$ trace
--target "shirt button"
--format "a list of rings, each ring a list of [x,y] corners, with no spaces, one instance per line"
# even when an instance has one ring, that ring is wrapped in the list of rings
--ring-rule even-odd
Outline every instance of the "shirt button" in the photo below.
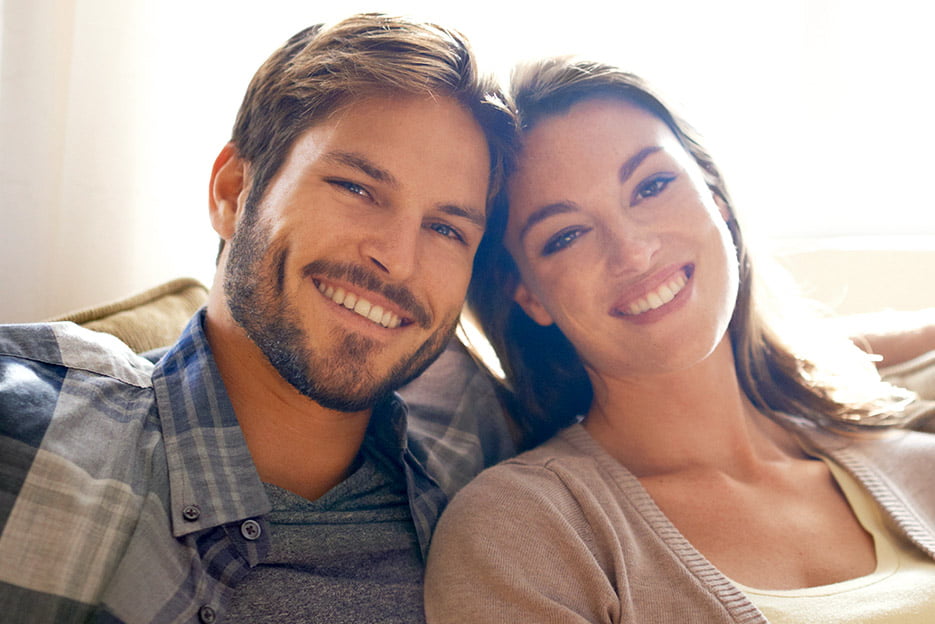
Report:
[[[248,519],[240,527],[242,536],[249,541],[257,540],[261,536],[262,530],[261,525],[256,520]]]
[[[214,624],[216,621],[216,612],[210,605],[204,605],[200,607],[198,612],[199,620],[204,624]]]
[[[200,508],[196,505],[188,505],[183,508],[182,513],[184,519],[188,521],[196,521],[200,516]]]

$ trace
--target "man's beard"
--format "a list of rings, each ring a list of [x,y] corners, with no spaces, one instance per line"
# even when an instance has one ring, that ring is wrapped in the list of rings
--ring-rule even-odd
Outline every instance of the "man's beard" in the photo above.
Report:
[[[281,376],[300,393],[327,408],[349,412],[369,408],[386,395],[418,376],[436,359],[453,335],[458,321],[458,310],[445,320],[418,349],[396,362],[382,378],[375,375],[368,364],[384,347],[372,338],[339,329],[333,330],[334,347],[329,350],[311,347],[296,307],[288,302],[284,293],[286,248],[275,249],[270,242],[268,233],[256,219],[256,206],[253,210],[244,219],[231,241],[224,284],[228,306],[233,317]],[[344,278],[381,294],[400,305],[422,326],[430,325],[430,316],[405,288],[384,284],[380,278],[361,267],[318,261],[304,270]]]

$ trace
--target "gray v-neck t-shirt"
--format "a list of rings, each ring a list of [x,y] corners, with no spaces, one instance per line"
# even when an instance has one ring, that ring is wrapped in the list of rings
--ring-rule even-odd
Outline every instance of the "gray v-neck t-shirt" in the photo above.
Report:
[[[378,623],[382,624],[424,622],[422,592],[423,567],[418,540],[411,516],[404,474],[372,456],[365,450],[359,467],[344,481],[316,501],[310,501],[273,485],[265,484],[273,509],[267,517],[271,527],[271,548],[268,556],[234,588],[225,621],[258,623],[275,622]]]

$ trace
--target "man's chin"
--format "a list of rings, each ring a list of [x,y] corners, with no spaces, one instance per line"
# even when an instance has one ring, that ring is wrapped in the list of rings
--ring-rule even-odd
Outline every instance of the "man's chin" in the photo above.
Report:
[[[393,354],[394,348],[361,334],[336,332],[328,336],[317,336],[317,341],[297,320],[298,315],[276,310],[277,314],[268,314],[263,323],[257,323],[255,317],[245,316],[241,325],[279,375],[301,394],[328,409],[345,412],[356,412],[372,408],[376,403],[420,374],[439,356],[453,335],[458,320],[456,315],[427,337],[411,351]]]
[[[303,375],[289,381],[299,392],[327,408],[345,412],[353,412],[371,408],[387,396],[419,376],[438,358],[454,334],[454,327],[449,331],[438,331],[413,352],[401,358],[391,367],[378,373],[373,371],[373,360],[378,359],[376,351],[369,351],[369,358],[348,357],[348,350],[342,350],[343,358],[331,357],[329,362],[320,362],[312,367],[320,373],[315,380],[309,375]],[[368,358],[371,362],[371,368],[364,364]]]
[[[302,392],[302,389],[297,388],[301,393],[324,408],[340,412],[351,413],[359,412],[371,409],[386,396],[392,392],[392,390],[354,395],[340,395],[322,392]]]
[[[375,382],[371,373],[359,364],[353,365],[345,358],[326,358],[323,362],[314,358],[295,358],[292,353],[266,353],[267,358],[283,379],[302,395],[329,409],[345,412],[356,412],[370,408],[387,393],[382,384]]]

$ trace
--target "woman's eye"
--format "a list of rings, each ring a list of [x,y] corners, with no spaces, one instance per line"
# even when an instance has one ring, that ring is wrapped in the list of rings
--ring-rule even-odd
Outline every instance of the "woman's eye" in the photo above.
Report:
[[[465,240],[458,230],[448,224],[440,223],[432,223],[428,227],[432,230],[445,237],[453,239],[463,243]]]
[[[542,255],[547,256],[562,250],[569,246],[579,237],[589,231],[589,228],[571,228],[560,232],[548,240],[542,251]]]
[[[675,175],[661,175],[652,178],[642,183],[636,190],[634,194],[634,203],[638,203],[641,200],[657,196],[663,192],[671,182],[675,179]]]

